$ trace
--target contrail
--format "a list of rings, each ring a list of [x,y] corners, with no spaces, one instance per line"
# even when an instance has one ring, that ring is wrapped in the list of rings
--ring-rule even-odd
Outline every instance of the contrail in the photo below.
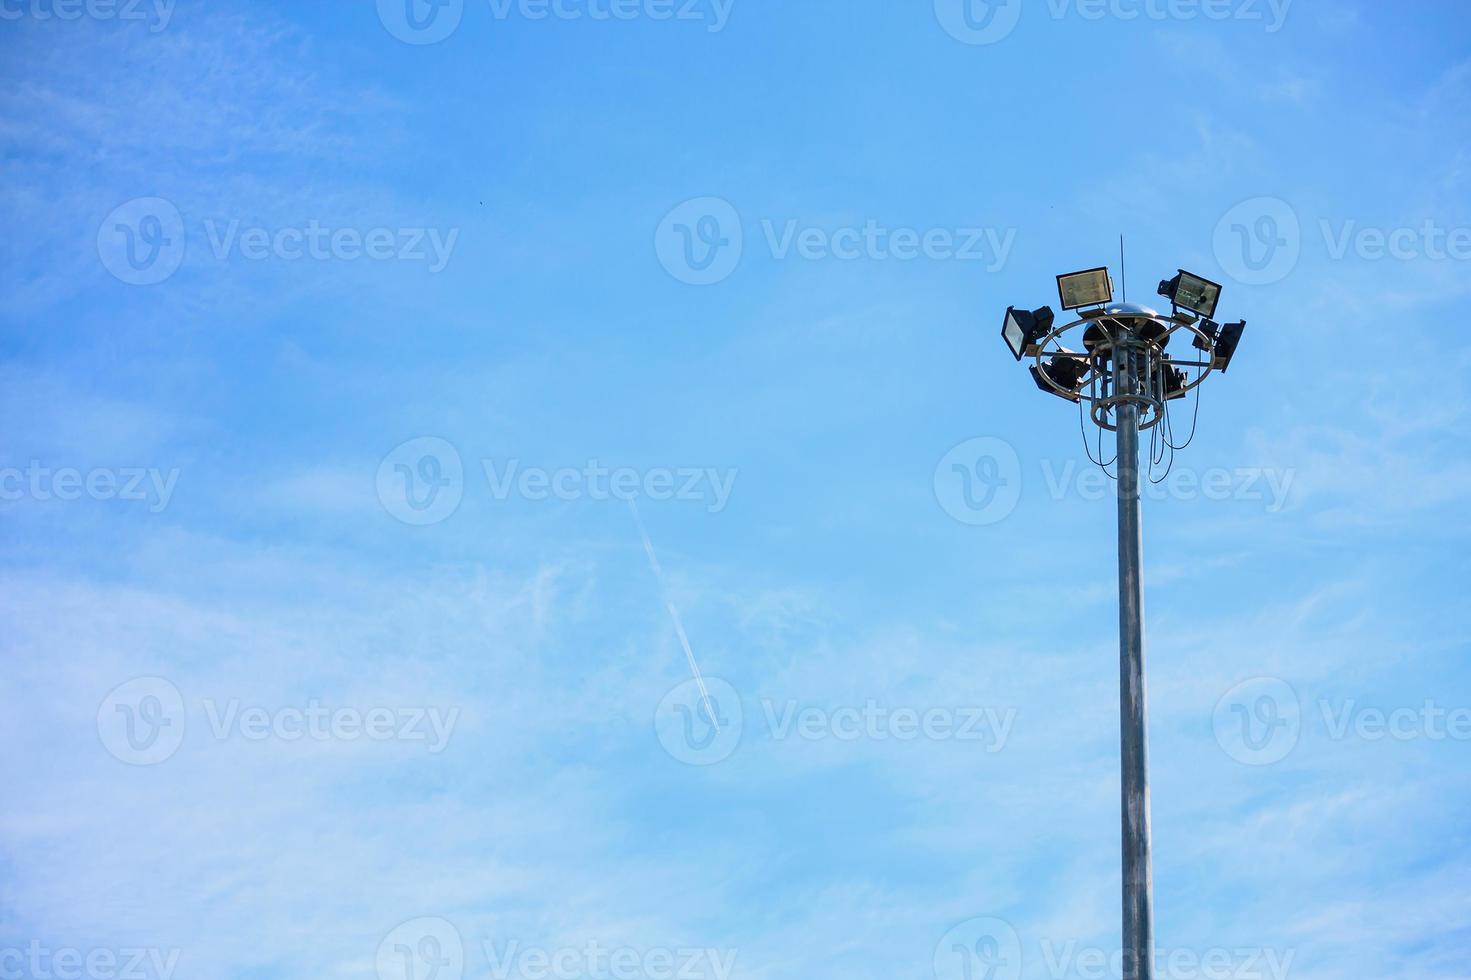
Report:
[[[700,692],[710,723],[718,733],[719,726],[704,679],[693,653],[677,609],[672,600],[665,577],[649,537],[640,517],[635,498],[630,496],[628,501],[652,570],[662,590],[666,606],[681,644],[686,655],[689,667]]]

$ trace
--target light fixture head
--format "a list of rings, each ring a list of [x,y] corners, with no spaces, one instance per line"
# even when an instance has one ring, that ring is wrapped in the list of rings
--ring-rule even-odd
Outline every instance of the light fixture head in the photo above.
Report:
[[[1159,294],[1169,299],[1175,307],[1195,313],[1206,319],[1210,319],[1214,317],[1223,287],[1219,284],[1181,269],[1175,278],[1160,282]]]
[[[1162,392],[1164,400],[1172,400],[1184,397],[1186,393],[1187,377],[1184,370],[1173,366],[1170,362],[1169,355],[1164,355],[1161,365],[1161,376]]]
[[[1112,301],[1113,285],[1107,267],[1101,267],[1057,276],[1059,295],[1063,310],[1069,310],[1108,303]]]
[[[1003,322],[1002,337],[1018,362],[1025,356],[1036,356],[1040,342],[1051,330],[1056,316],[1050,307],[1045,306],[1037,310],[1029,312],[1015,307],[1008,307]]]
[[[1087,360],[1064,348],[1059,353],[1052,355],[1040,371],[1035,363],[1029,366],[1034,381],[1041,390],[1076,403],[1081,400],[1080,393],[1090,366]]]
[[[1212,367],[1224,373],[1226,372],[1239,344],[1246,325],[1245,321],[1222,325],[1216,340]]]
[[[1196,325],[1200,333],[1194,337],[1193,344],[1197,349],[1208,352],[1213,349],[1220,326],[1214,321],[1210,319],[1203,319]]]

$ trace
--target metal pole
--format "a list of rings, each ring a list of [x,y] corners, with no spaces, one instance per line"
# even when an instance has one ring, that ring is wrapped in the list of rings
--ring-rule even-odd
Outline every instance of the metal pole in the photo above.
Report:
[[[1117,409],[1118,487],[1118,546],[1120,610],[1121,758],[1123,961],[1123,980],[1153,980],[1151,824],[1147,763],[1147,693],[1144,665],[1142,576],[1142,540],[1139,473],[1139,405],[1126,400]],[[1132,346],[1133,333],[1130,329],[1116,354],[1117,394],[1135,393],[1138,388],[1138,350]]]

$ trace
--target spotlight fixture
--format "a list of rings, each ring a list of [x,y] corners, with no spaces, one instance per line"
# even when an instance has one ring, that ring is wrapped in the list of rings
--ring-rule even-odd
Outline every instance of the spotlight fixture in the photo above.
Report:
[[[1113,285],[1107,267],[1093,269],[1057,276],[1059,295],[1063,309],[1068,310],[1108,303],[1112,301]]]
[[[1198,335],[1194,336],[1193,344],[1197,349],[1208,352],[1212,350],[1220,327],[1216,322],[1210,319],[1203,319],[1197,324],[1197,328],[1204,337]]]
[[[1184,370],[1171,365],[1169,355],[1163,355],[1161,366],[1162,397],[1167,401],[1184,397],[1186,393],[1187,376]]]
[[[1246,325],[1246,321],[1241,321],[1223,325],[1216,339],[1212,367],[1224,374],[1227,370],[1239,344]]]
[[[1214,316],[1220,297],[1222,289],[1221,285],[1181,269],[1175,278],[1160,282],[1159,294],[1169,299],[1177,309],[1183,309],[1197,314],[1206,319],[1210,319]]]
[[[1083,386],[1083,380],[1089,369],[1088,361],[1064,347],[1060,352],[1052,355],[1048,362],[1040,371],[1035,364],[1029,366],[1034,381],[1041,390],[1076,403],[1081,400],[1080,390]],[[1059,392],[1058,388],[1066,389]]]
[[[1055,315],[1050,307],[1046,306],[1031,312],[1013,307],[1007,309],[1003,324],[1002,336],[1018,362],[1025,356],[1036,356],[1038,343],[1051,331]]]

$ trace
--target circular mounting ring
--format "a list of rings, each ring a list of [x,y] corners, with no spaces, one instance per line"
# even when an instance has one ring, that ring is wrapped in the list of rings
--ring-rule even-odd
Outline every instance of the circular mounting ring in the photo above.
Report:
[[[1126,401],[1132,401],[1152,410],[1153,418],[1139,428],[1148,429],[1160,420],[1163,410],[1162,402],[1147,395],[1123,395],[1095,396],[1080,390],[1068,390],[1055,383],[1044,367],[1043,358],[1060,354],[1074,358],[1088,357],[1091,374],[1098,371],[1099,351],[1110,352],[1121,343],[1115,339],[1114,330],[1122,328],[1132,333],[1125,345],[1144,350],[1153,363],[1164,363],[1164,347],[1177,331],[1187,330],[1210,348],[1211,339],[1192,322],[1188,323],[1141,308],[1134,310],[1121,309],[1096,316],[1079,318],[1054,329],[1040,342],[1034,359],[1038,375],[1050,388],[1063,397],[1088,401],[1091,406],[1090,412],[1096,424],[1111,430],[1116,427],[1103,420],[1111,407]],[[1098,325],[1104,328],[1106,341],[1096,345],[1084,355],[1066,350],[1059,340],[1063,335],[1083,325]],[[1134,323],[1153,323],[1166,329],[1156,341],[1140,337],[1137,330],[1130,329]],[[1213,365],[1208,360],[1199,375],[1180,390],[1183,394],[1199,386],[1213,371]],[[1058,350],[1048,351],[1048,345],[1057,343]]]

